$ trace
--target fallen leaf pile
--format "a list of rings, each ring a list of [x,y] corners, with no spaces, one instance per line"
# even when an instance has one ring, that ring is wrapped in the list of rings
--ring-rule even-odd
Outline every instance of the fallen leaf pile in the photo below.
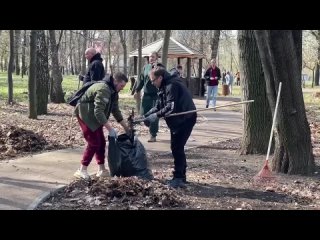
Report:
[[[114,177],[116,178],[92,179],[90,182],[83,180],[74,181],[65,188],[63,192],[63,200],[53,197],[42,205],[42,209],[47,206],[52,208],[53,205],[60,209],[68,208],[72,204],[78,208],[85,209],[127,209],[133,210],[144,209],[183,208],[185,204],[178,192],[159,181],[154,180],[150,181],[143,180],[136,177],[120,178]]]
[[[13,105],[8,105],[3,102],[0,102],[0,125],[10,126],[32,132],[34,135],[43,137],[47,144],[35,148],[32,144],[30,149],[30,142],[35,141],[30,138],[29,140],[24,138],[26,144],[22,147],[13,145],[21,143],[18,141],[12,142],[7,147],[4,139],[8,133],[7,129],[3,134],[2,141],[0,144],[0,159],[7,159],[19,156],[23,156],[30,153],[38,152],[44,150],[55,150],[67,148],[81,147],[86,144],[77,120],[75,116],[72,119],[72,114],[75,108],[67,104],[58,104],[48,103],[48,115],[39,115],[37,119],[28,119],[28,105],[25,103],[16,103]],[[148,128],[142,124],[135,127],[139,130],[139,135],[145,135],[149,134]],[[112,116],[110,120],[113,127],[119,132],[123,131],[121,125],[116,122]],[[127,117],[130,109],[129,107],[124,107],[123,112],[124,117]],[[169,131],[164,122],[160,126],[160,131]],[[109,132],[105,129],[105,136],[107,136]],[[31,134],[23,136],[27,136],[31,137]]]
[[[313,148],[313,153],[315,157],[320,157],[320,124],[315,122],[313,122],[309,124],[310,128],[311,136],[311,141]]]
[[[18,152],[32,152],[39,151],[43,150],[48,143],[44,138],[44,137],[29,130],[25,130],[25,129],[5,124],[1,124],[0,127],[0,159],[4,158],[4,155],[14,155]]]

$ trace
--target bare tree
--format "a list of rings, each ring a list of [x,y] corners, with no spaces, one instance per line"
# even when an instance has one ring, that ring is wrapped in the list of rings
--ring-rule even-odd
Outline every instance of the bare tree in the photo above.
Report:
[[[16,75],[20,76],[20,68],[19,55],[19,51],[21,40],[21,31],[19,30],[15,30],[15,69]]]
[[[84,53],[81,52],[83,51],[79,50],[83,48],[83,46],[81,44],[81,38],[82,38],[79,32],[76,36],[77,44],[77,58],[75,58],[76,60],[76,67],[78,71],[77,72],[76,70],[77,74],[81,74],[82,68],[81,63],[82,57]]]
[[[30,50],[29,79],[28,83],[29,101],[29,118],[33,119],[37,119],[37,107],[36,86],[36,78],[37,72],[36,68],[37,54],[37,30],[31,30],[30,37]]]
[[[308,174],[313,172],[315,167],[312,149],[309,124],[307,120],[301,85],[301,58],[300,48],[302,36],[302,30],[256,30],[254,31],[265,76],[268,101],[273,113],[274,113],[276,98],[280,80],[283,84],[281,95],[275,129],[275,150],[272,165],[273,170],[284,173],[293,174]]]
[[[140,77],[142,74],[142,50],[143,34],[143,30],[138,30],[138,67],[137,71],[138,77],[137,76],[136,86],[138,86],[140,81]],[[140,113],[141,101],[141,97],[140,93],[137,93],[136,104],[136,108],[138,113]]]
[[[111,44],[113,36],[113,34],[112,30],[108,30],[108,40],[107,44],[108,50],[108,60],[110,71],[111,76],[113,73],[113,69],[111,55],[112,57],[111,52]]]
[[[240,59],[240,70],[242,78],[242,85],[241,83],[243,100],[249,100],[254,99],[255,103],[243,105],[243,134],[241,146],[241,154],[263,154],[267,152],[268,143],[272,120],[272,116],[266,94],[266,85],[259,53],[254,35],[253,30],[238,30],[238,40]]]
[[[204,50],[204,30],[199,30],[200,32],[200,44],[199,49],[202,54]]]
[[[52,85],[51,89],[50,98],[53,103],[63,103],[65,102],[62,87],[62,80],[63,80],[59,65],[58,56],[58,47],[56,41],[55,34],[55,30],[49,30],[50,42],[51,55],[52,67]]]
[[[171,30],[165,30],[165,36],[163,42],[162,50],[162,54],[161,59],[162,59],[162,63],[165,67],[166,69],[167,67],[167,60],[169,44],[171,32]]]
[[[129,43],[130,50],[128,51],[132,51],[138,48],[138,30],[131,30],[130,33],[131,33],[130,38],[131,36],[130,45]],[[129,73],[130,75],[134,75],[134,58],[130,58],[130,62]]]
[[[126,76],[127,74],[127,52],[126,35],[126,31],[128,30],[118,30],[120,39],[123,49],[123,54],[124,68],[123,72]]]
[[[9,64],[8,67],[8,104],[12,104],[13,102],[13,80],[12,75],[14,64],[14,30],[9,30],[10,48]]]
[[[315,37],[317,41],[317,61],[315,67],[316,67],[315,70],[315,78],[314,82],[315,86],[319,86],[319,79],[320,75],[319,72],[320,68],[319,70],[320,64],[320,30],[315,30],[317,31],[311,31],[311,32]]]
[[[48,47],[46,41],[45,31],[43,30],[38,30],[37,33],[37,44],[36,55],[37,53],[36,62],[36,81],[37,109],[37,114],[39,115],[43,114],[47,114],[47,109],[49,90],[49,83],[50,75],[49,77],[48,58]]]
[[[211,59],[215,59],[217,56],[219,44],[220,32],[220,30],[213,30],[213,35],[212,33],[212,29],[211,31],[211,44],[210,42],[211,48]]]
[[[74,67],[73,52],[74,48],[73,37],[73,33],[70,29],[69,31],[70,35],[69,40],[69,52],[70,62],[71,74],[74,75],[75,75]]]
[[[22,53],[21,62],[22,60],[21,74],[22,79],[24,75],[26,75],[27,68],[26,65],[26,56],[27,40],[27,30],[24,30],[23,36]]]
[[[89,30],[83,30],[83,34],[82,55],[81,73],[83,75],[87,74],[86,73],[86,61],[85,52],[87,48],[88,31]]]

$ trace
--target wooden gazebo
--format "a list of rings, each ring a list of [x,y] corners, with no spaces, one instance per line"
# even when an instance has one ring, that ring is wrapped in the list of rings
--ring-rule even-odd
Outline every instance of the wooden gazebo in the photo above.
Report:
[[[205,58],[205,55],[199,51],[186,46],[174,39],[174,38],[170,37],[169,45],[168,50],[168,58],[172,59],[177,57],[177,64],[180,64],[180,60],[187,57],[187,75],[185,81],[186,85],[193,94],[202,96],[202,88],[201,80],[202,70],[202,59]],[[163,42],[163,38],[142,47],[142,57],[148,57],[152,52],[156,51],[161,58]],[[191,78],[191,59],[199,59],[198,77],[194,78]],[[138,51],[138,49],[129,53],[129,57],[134,57],[134,75],[137,75]]]

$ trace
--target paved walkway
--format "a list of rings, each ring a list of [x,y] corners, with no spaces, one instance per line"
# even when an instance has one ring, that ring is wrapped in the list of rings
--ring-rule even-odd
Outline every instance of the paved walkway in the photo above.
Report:
[[[79,165],[83,149],[67,149],[49,152],[21,158],[0,162],[0,209],[33,209],[42,198],[52,191],[62,186],[67,184],[74,179],[73,174]],[[186,146],[188,148],[225,140],[240,137],[242,133],[241,128],[241,113],[226,109],[217,110],[215,113],[213,110],[200,112],[198,116],[199,121],[195,126],[191,136]],[[147,143],[147,136],[142,136],[139,138],[144,145],[148,152],[166,153],[170,151],[170,134],[166,133],[159,133],[156,143]],[[238,99],[226,98],[220,97],[216,105],[221,105],[240,100]],[[205,101],[195,99],[197,109],[205,107]],[[89,173],[96,173],[96,166],[93,161],[89,168]]]

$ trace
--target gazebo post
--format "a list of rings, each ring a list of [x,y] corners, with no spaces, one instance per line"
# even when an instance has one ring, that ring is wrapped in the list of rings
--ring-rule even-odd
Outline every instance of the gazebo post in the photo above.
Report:
[[[202,95],[202,58],[199,58],[199,67],[198,71],[199,83],[199,97],[203,96]]]
[[[136,56],[134,56],[134,75],[135,75],[139,74],[137,72],[137,63],[138,57]]]
[[[179,56],[177,59],[177,64],[180,65],[180,62],[181,58]]]
[[[187,85],[187,88],[190,89],[191,85],[191,58],[188,57],[187,60],[187,77],[186,81]],[[191,93],[193,94],[192,91]]]

